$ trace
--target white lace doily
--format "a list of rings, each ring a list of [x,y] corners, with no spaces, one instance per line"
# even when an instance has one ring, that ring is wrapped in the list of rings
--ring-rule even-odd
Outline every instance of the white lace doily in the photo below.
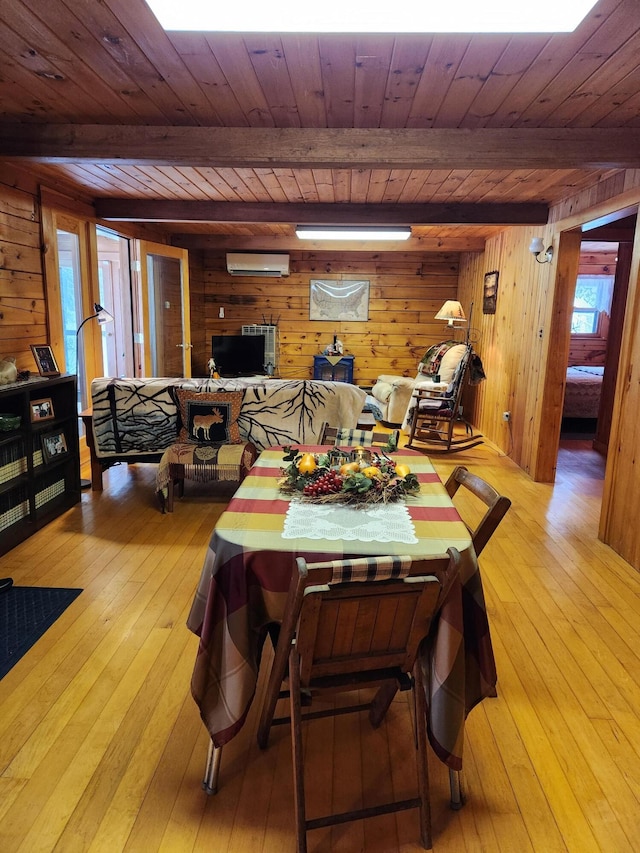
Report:
[[[356,508],[337,504],[311,504],[293,500],[290,504],[285,517],[283,538],[288,539],[300,538],[355,541],[397,542],[415,545],[418,541],[415,535],[415,529],[407,508],[404,504],[398,503],[361,507]]]

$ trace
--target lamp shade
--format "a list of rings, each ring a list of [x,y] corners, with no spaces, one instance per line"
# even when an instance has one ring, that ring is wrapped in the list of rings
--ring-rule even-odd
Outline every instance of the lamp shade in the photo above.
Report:
[[[98,324],[102,325],[106,323],[114,322],[114,318],[112,314],[99,304],[94,302],[94,309],[96,312],[95,317],[98,323]]]
[[[447,321],[449,326],[453,326],[455,322],[464,322],[467,320],[460,302],[452,300],[447,300],[435,316],[435,319]]]
[[[534,237],[531,242],[529,248],[530,253],[535,254],[539,253],[544,251],[544,245],[542,237]]]

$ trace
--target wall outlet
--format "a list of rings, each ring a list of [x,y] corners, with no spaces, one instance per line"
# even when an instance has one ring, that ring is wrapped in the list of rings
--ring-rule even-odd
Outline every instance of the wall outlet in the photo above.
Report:
[[[510,411],[507,411],[503,412],[502,417],[503,421],[508,422],[510,422],[511,418],[511,414]]]

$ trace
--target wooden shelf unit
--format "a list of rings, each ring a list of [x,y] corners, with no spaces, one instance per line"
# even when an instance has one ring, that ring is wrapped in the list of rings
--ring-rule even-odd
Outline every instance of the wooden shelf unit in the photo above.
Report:
[[[0,555],[5,553],[81,500],[76,378],[73,374],[33,381],[20,382],[0,387],[0,414],[12,414],[21,416],[20,425],[14,429],[0,432]],[[54,418],[32,421],[32,403],[38,400],[51,400]],[[66,449],[58,454],[43,456],[43,438],[63,435]]]

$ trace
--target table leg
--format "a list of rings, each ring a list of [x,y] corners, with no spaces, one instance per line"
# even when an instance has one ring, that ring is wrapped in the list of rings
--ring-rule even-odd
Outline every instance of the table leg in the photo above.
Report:
[[[210,739],[207,757],[205,772],[202,784],[203,790],[210,795],[216,794],[218,789],[218,781],[222,752],[222,747],[215,747]]]
[[[460,771],[449,769],[450,793],[450,806],[453,810],[457,810],[461,809],[465,802],[465,798],[461,783],[461,776]]]

